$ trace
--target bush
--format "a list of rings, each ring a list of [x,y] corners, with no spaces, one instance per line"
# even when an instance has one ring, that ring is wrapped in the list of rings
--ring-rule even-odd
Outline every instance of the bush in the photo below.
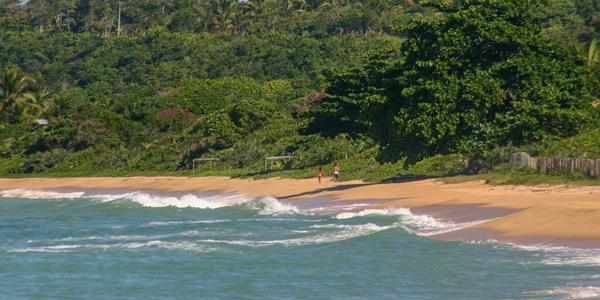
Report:
[[[71,158],[71,163],[75,165],[82,165],[86,164],[90,162],[94,159],[95,155],[94,154],[91,150],[84,150],[86,151],[82,151],[74,153]]]
[[[34,153],[24,160],[23,167],[23,173],[39,173],[45,170],[49,169],[69,160],[72,155],[72,151],[62,150],[53,150],[51,151]]]
[[[240,168],[252,165],[265,158],[265,154],[264,150],[262,146],[262,141],[257,139],[248,139],[238,143],[234,146],[233,151],[230,152],[230,156],[225,159],[228,161],[232,161],[236,166]]]
[[[140,151],[133,151],[126,149],[121,149],[102,156],[94,161],[93,165],[102,168],[118,168],[127,166],[136,162],[140,159],[141,155]]]
[[[345,158],[346,155],[349,155],[354,152],[351,140],[347,139],[345,135],[339,135],[332,139],[315,139],[310,146],[300,158],[303,164],[307,166],[328,164]]]
[[[467,170],[462,156],[454,154],[450,155],[437,155],[423,160],[408,168],[407,173],[418,175],[441,177],[465,174]]]
[[[21,168],[21,164],[22,162],[19,156],[14,156],[9,159],[0,158],[0,173],[9,174],[15,174],[20,172]]]

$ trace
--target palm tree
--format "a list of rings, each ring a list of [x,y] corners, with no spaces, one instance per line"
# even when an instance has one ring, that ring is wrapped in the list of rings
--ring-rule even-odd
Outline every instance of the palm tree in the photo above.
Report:
[[[248,0],[246,4],[247,7],[256,14],[260,14],[268,12],[269,8],[270,2],[269,0]]]
[[[585,43],[577,43],[573,41],[569,42],[567,48],[571,54],[576,56],[580,56],[586,59],[588,66],[592,66],[596,64],[600,63],[600,44],[598,39],[595,38]]]
[[[212,22],[213,17],[211,13],[212,11],[208,8],[204,6],[198,6],[197,9],[198,18],[197,19],[197,26],[198,32],[207,33],[211,22]]]
[[[0,80],[0,116],[4,113],[6,109],[11,109],[18,103],[27,103],[27,99],[31,98],[31,94],[28,92],[30,87],[35,81],[33,77],[25,74],[18,69],[5,69],[1,71]]]
[[[23,102],[19,102],[14,104],[11,108],[6,110],[9,114],[8,115],[8,123],[16,124],[30,122],[34,120],[37,113],[38,113],[37,109],[30,106]]]
[[[294,0],[280,0],[278,1],[277,1],[279,12],[285,16],[289,16],[290,15],[295,11],[299,5],[298,6],[298,1]]]
[[[44,112],[45,113],[51,99],[51,94],[45,89],[37,87],[31,92],[26,95],[26,104],[31,107],[34,111],[32,115],[37,118],[41,116]]]
[[[300,10],[299,8],[298,12],[303,12],[310,11],[310,12],[319,10],[322,5],[323,3],[324,5],[324,1],[320,0],[298,0],[301,5]]]
[[[57,95],[53,95],[50,99],[50,101],[46,102],[45,108],[45,112],[47,117],[58,117],[66,113],[66,112],[70,107],[70,101],[65,97],[64,97]]]
[[[398,5],[394,5],[394,0],[371,0],[367,2],[367,6],[372,10],[375,11],[380,18],[386,18],[391,14],[397,13],[398,12],[402,10],[402,6]]]
[[[589,43],[588,50],[588,56],[587,58],[588,62],[588,66],[592,66],[593,64],[600,63],[600,47],[599,42],[597,38],[593,38]]]
[[[236,2],[232,0],[216,0],[215,5],[213,23],[215,29],[219,32],[225,32],[230,31],[234,27],[232,21],[236,12]]]

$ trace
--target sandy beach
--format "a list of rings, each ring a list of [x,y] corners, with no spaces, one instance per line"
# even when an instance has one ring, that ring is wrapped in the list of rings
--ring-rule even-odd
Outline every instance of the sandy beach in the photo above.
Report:
[[[459,222],[488,220],[454,232],[432,235],[433,238],[453,240],[478,240],[491,239],[522,244],[543,244],[584,248],[600,248],[600,187],[532,186],[496,186],[480,182],[473,182],[457,184],[445,184],[432,180],[379,184],[352,181],[335,183],[327,177],[321,185],[314,179],[297,180],[276,178],[263,180],[235,179],[220,177],[189,178],[185,177],[133,177],[125,178],[111,177],[107,178],[48,178],[0,179],[0,190],[19,189],[49,189],[53,188],[151,190],[170,192],[204,192],[208,191],[241,193],[254,197],[270,195],[279,199],[292,201],[319,197],[328,201],[353,201],[370,200],[374,205],[368,208],[383,208],[393,206],[410,208],[414,213],[431,215],[435,218]]]

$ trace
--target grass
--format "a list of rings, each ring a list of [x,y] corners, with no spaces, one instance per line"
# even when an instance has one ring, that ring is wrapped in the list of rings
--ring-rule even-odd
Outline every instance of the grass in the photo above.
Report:
[[[376,183],[417,180],[433,178],[446,183],[458,183],[484,180],[491,184],[506,185],[538,185],[543,184],[581,186],[595,186],[600,185],[600,180],[587,177],[581,172],[570,174],[563,172],[557,172],[549,174],[534,173],[529,169],[525,168],[517,169],[504,165],[497,167],[495,172],[473,175],[459,175],[465,171],[461,167],[463,163],[455,163],[456,159],[449,156],[436,156],[406,168],[401,161],[394,164],[380,164],[371,157],[356,157],[337,161],[340,168],[340,181],[359,180]],[[34,178],[38,177],[53,178],[76,177],[112,177],[157,176],[201,177],[218,176],[249,179],[285,178],[296,179],[316,178],[318,166],[280,170],[264,170],[264,165],[260,162],[248,168],[231,168],[227,165],[217,164],[212,166],[212,172],[209,165],[203,165],[195,170],[159,171],[132,170],[125,168],[94,168],[88,165],[84,165],[72,167],[64,164],[48,169],[40,173],[20,174],[0,173],[1,178]],[[321,165],[327,177],[332,176],[333,163]],[[401,181],[394,176],[399,173],[403,175]]]

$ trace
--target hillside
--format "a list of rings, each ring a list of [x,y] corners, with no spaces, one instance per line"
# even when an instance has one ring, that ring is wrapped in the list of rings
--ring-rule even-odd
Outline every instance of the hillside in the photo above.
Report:
[[[0,66],[2,73],[0,124],[0,175],[13,176],[42,173],[48,176],[191,174],[193,158],[217,157],[222,160],[213,166],[222,174],[234,176],[255,176],[264,166],[264,156],[295,155],[296,159],[275,162],[275,170],[291,170],[283,176],[312,177],[314,168],[343,161],[349,178],[379,181],[409,170],[415,162],[440,154],[461,157],[485,157],[489,151],[509,145],[520,147],[542,146],[551,149],[585,140],[584,135],[597,126],[598,112],[594,107],[600,94],[599,73],[600,52],[595,38],[600,36],[600,4],[584,0],[555,0],[547,7],[540,1],[465,1],[421,3],[410,1],[349,1],[345,2],[273,1],[122,1],[119,26],[119,2],[57,1],[30,1],[20,6],[17,1],[1,0],[0,9]],[[48,125],[38,124],[39,117],[50,120]],[[209,172],[209,165],[202,164],[199,171]],[[478,14],[465,19],[467,11]]]

